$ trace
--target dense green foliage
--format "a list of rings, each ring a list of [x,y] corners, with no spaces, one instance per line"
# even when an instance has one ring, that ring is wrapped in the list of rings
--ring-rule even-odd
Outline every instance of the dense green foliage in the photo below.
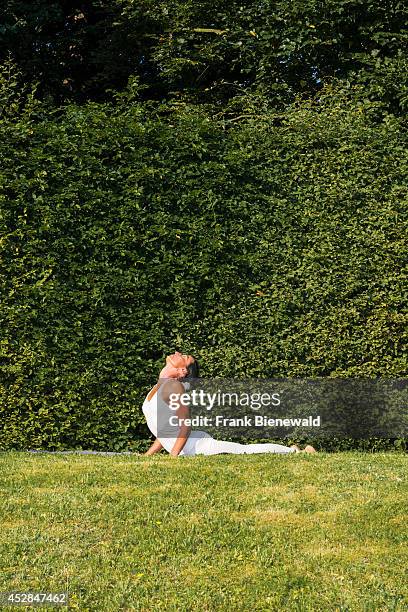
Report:
[[[179,347],[202,360],[202,375],[236,377],[405,376],[406,367],[407,151],[406,142],[407,60],[403,50],[404,9],[400,3],[329,2],[324,9],[316,2],[277,3],[271,14],[270,3],[225,4],[179,2],[47,3],[40,0],[31,4],[12,2],[1,32],[0,51],[5,59],[0,76],[0,327],[0,419],[0,448],[72,447],[124,449],[147,436],[140,409],[142,398],[159,372],[165,353]]]
[[[9,52],[23,71],[26,79],[40,81],[41,92],[57,101],[110,98],[112,89],[122,88],[130,75],[138,75],[147,87],[146,97],[158,99],[177,96],[191,100],[222,104],[247,88],[260,89],[269,96],[275,106],[282,107],[300,93],[307,96],[319,89],[326,79],[332,77],[359,79],[370,92],[381,96],[395,114],[407,107],[406,75],[408,66],[404,45],[407,40],[407,6],[399,0],[385,0],[380,3],[374,0],[260,0],[256,2],[244,0],[204,0],[200,2],[181,0],[36,0],[29,3],[19,0],[6,0],[0,10],[0,58],[7,59]]]
[[[296,103],[280,118],[264,104],[263,116],[240,123],[216,119],[192,106],[148,105],[137,101],[134,88],[113,103],[66,106],[57,113],[29,98],[3,119],[0,148],[3,167],[1,183],[2,247],[2,389],[2,445],[69,445],[125,447],[139,432],[141,398],[157,373],[164,354],[176,345],[202,358],[204,376],[402,376],[405,370],[403,344],[406,334],[403,263],[406,255],[406,198],[403,187],[408,165],[401,120],[387,114],[379,119],[375,103],[356,103],[352,96],[327,88],[317,103]]]

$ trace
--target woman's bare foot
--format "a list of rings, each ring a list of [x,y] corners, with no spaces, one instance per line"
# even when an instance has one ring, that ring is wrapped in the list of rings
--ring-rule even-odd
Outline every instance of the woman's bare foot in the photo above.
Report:
[[[290,446],[290,448],[294,449],[296,453],[302,452],[299,446],[295,444],[294,444]]]
[[[317,452],[315,448],[314,447],[310,445],[306,445],[303,452],[310,453],[315,453]]]
[[[302,454],[303,452],[310,453],[315,453],[317,452],[315,448],[314,447],[310,445],[306,445],[304,449],[302,451],[299,446],[295,444],[294,444],[289,447],[295,449],[296,454],[297,453],[301,452]]]

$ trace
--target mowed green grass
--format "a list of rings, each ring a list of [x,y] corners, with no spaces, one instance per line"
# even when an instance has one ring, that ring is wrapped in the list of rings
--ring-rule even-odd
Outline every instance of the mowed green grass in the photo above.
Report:
[[[97,611],[140,610],[260,611],[278,610],[325,611],[340,610],[408,610],[407,585],[408,564],[406,455],[394,453],[368,454],[351,452],[310,455],[256,455],[171,458],[167,455],[145,456],[96,456],[31,454],[14,452],[0,454],[1,494],[1,544],[0,591],[62,591],[68,583],[72,609]]]

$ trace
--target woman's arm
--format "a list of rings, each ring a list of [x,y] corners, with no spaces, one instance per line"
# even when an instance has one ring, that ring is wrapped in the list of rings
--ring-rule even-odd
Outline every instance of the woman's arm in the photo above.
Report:
[[[182,404],[181,404],[175,413],[180,421],[180,427],[179,434],[170,453],[170,455],[175,457],[179,455],[180,452],[183,448],[186,443],[189,436],[191,432],[191,426],[184,425],[183,419],[187,419],[190,418],[190,413],[188,407]]]
[[[172,400],[171,403],[174,414],[179,420],[179,430],[177,438],[169,455],[177,457],[186,443],[191,431],[191,427],[184,424],[184,419],[190,418],[190,414],[189,407],[185,405],[180,401],[180,397],[185,391],[184,387],[179,380],[172,380],[165,383],[163,390],[163,394],[162,396],[165,402],[170,405],[170,399]]]
[[[160,451],[163,447],[159,440],[157,439],[153,442],[152,446],[142,455],[152,455]]]

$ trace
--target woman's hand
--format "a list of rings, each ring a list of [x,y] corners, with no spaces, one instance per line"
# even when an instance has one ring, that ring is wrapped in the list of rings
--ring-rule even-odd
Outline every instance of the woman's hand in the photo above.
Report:
[[[160,451],[163,447],[159,440],[157,438],[153,443],[151,447],[144,453],[142,454],[145,456],[149,456],[154,454]]]

